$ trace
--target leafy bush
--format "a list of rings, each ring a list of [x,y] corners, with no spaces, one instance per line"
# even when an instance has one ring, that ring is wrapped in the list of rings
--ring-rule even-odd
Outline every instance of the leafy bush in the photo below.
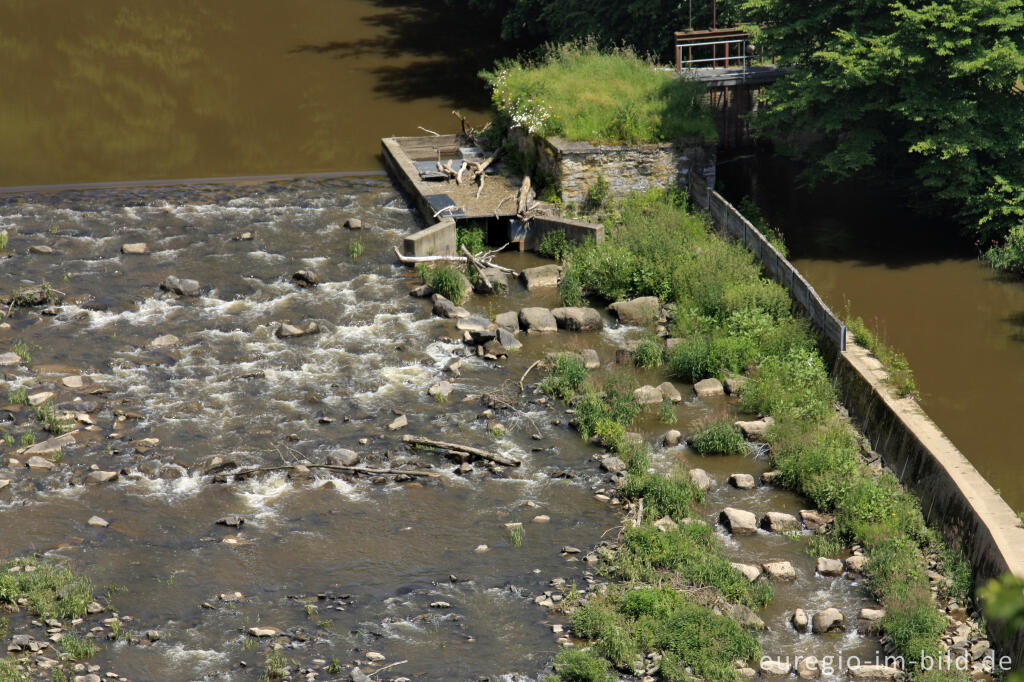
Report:
[[[568,139],[635,144],[645,142],[671,141],[683,137],[698,136],[710,141],[718,138],[710,116],[701,103],[702,88],[697,84],[653,68],[652,63],[639,57],[629,48],[602,51],[590,42],[552,46],[538,62],[510,61],[499,62],[495,71],[480,73],[492,90],[492,102],[496,110],[509,126],[519,126],[545,136],[560,136]]]
[[[634,359],[636,366],[644,368],[656,368],[661,366],[664,362],[666,352],[665,347],[658,338],[648,337],[643,340],[637,348]]]
[[[538,246],[538,253],[542,256],[560,261],[568,254],[570,247],[565,234],[564,230],[555,230],[545,234],[542,238]]]
[[[471,253],[476,254],[486,250],[486,241],[483,228],[473,224],[466,226],[458,226],[456,231],[457,249],[460,254],[462,246],[465,246]]]
[[[632,425],[642,410],[636,399],[634,392],[637,387],[636,379],[632,374],[622,373],[615,373],[608,376],[603,385],[604,401],[608,409],[609,418],[625,427]]]
[[[820,422],[831,413],[831,405],[836,397],[821,358],[816,352],[802,348],[794,348],[783,357],[768,356],[759,364],[753,377],[745,384],[740,403],[744,412],[770,414],[778,420],[784,416]]]
[[[616,679],[609,671],[608,663],[589,648],[579,648],[574,647],[563,649],[557,656],[554,663],[555,674],[547,677],[547,682],[612,682]]]
[[[548,395],[555,397],[565,402],[570,401],[586,380],[588,373],[584,361],[579,355],[572,353],[563,353],[556,356],[551,371],[541,384],[541,390]]]
[[[1024,274],[1024,223],[1010,228],[1003,243],[991,246],[985,253],[984,257],[995,269],[1018,274]]]
[[[421,276],[434,292],[439,294],[450,300],[457,305],[461,305],[468,293],[468,288],[462,272],[456,268],[449,266],[441,266],[433,268],[422,268]]]
[[[746,441],[740,431],[729,418],[722,418],[711,422],[699,429],[690,439],[690,445],[694,451],[702,455],[731,455],[742,454],[747,451]]]

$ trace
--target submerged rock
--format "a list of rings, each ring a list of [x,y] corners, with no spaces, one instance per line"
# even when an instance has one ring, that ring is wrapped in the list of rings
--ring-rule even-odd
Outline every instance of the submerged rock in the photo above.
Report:
[[[292,276],[292,281],[301,287],[307,288],[317,286],[320,282],[319,276],[314,271],[306,269],[295,272]]]
[[[201,292],[200,286],[198,281],[191,279],[180,279],[172,274],[166,278],[160,286],[164,290],[183,296],[198,296]]]
[[[276,332],[277,338],[291,338],[315,334],[321,331],[319,326],[314,320],[302,327],[285,323],[280,324]]]

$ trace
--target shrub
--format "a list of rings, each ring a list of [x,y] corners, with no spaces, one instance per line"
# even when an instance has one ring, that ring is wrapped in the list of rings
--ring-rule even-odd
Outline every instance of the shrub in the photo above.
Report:
[[[468,287],[463,274],[459,269],[449,266],[442,266],[433,268],[425,268],[420,272],[425,282],[435,292],[450,300],[457,305],[461,305],[468,292]]]
[[[608,419],[609,412],[600,393],[594,388],[587,386],[583,390],[581,394],[574,404],[575,413],[574,424],[584,439],[588,439],[597,434],[598,426],[603,420]]]
[[[564,230],[557,230],[546,233],[542,238],[538,247],[538,253],[542,256],[560,261],[562,261],[568,253],[570,248]]]
[[[1016,225],[1009,229],[1004,243],[990,247],[984,254],[984,259],[995,269],[1018,274],[1024,274],[1024,225]]]
[[[643,340],[637,348],[634,359],[636,366],[644,368],[655,368],[659,367],[664,363],[665,355],[665,347],[658,338],[648,337]]]
[[[466,226],[458,226],[456,232],[457,250],[460,254],[462,246],[465,246],[471,253],[475,254],[480,253],[486,250],[486,241],[483,228],[474,224]]]
[[[609,671],[608,663],[592,650],[588,648],[573,648],[563,649],[557,656],[554,663],[555,674],[547,678],[547,682],[612,682],[616,679]]]
[[[510,125],[517,125],[546,136],[561,136],[568,139],[628,143],[671,141],[681,137],[697,135],[712,141],[716,135],[710,116],[700,102],[702,89],[699,85],[652,68],[652,63],[639,57],[628,48],[601,51],[593,43],[577,43],[551,47],[537,63],[506,61],[499,63],[495,71],[480,73],[492,88],[492,99],[496,112]]]
[[[861,317],[852,317],[848,313],[846,323],[848,328],[854,335],[856,342],[869,350],[886,368],[888,375],[887,382],[893,386],[901,398],[909,396],[920,398],[913,372],[905,355],[897,351],[887,344],[878,333],[870,329]]]
[[[588,374],[584,361],[579,355],[572,353],[563,353],[556,356],[551,371],[541,384],[541,390],[548,395],[555,397],[565,402],[570,401],[586,380]]]
[[[697,431],[690,439],[690,445],[693,450],[702,455],[731,455],[742,454],[747,451],[746,441],[740,431],[729,418],[721,418],[707,424]]]
[[[813,351],[802,348],[794,348],[784,357],[768,356],[760,363],[754,376],[745,384],[740,403],[744,412],[770,414],[778,420],[783,416],[791,416],[796,419],[805,419],[817,422],[823,421],[831,412],[831,405],[836,398],[821,357]]]
[[[637,387],[636,380],[631,374],[621,373],[614,373],[607,377],[603,385],[604,401],[608,409],[609,418],[625,427],[631,426],[642,410],[633,393]]]
[[[626,482],[622,489],[623,496],[630,500],[644,499],[644,519],[655,520],[667,515],[677,521],[687,518],[695,502],[703,500],[703,494],[693,483],[687,474],[678,474],[668,477],[653,472],[632,470],[627,476]]]

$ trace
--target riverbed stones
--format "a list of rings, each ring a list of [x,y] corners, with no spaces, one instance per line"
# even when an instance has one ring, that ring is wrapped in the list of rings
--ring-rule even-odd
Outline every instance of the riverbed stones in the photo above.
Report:
[[[220,455],[213,455],[200,462],[198,466],[199,471],[204,475],[214,475],[238,467],[235,461]],[[176,471],[180,474],[180,470],[176,467],[169,467]],[[162,471],[161,476],[165,477]]]
[[[105,528],[109,526],[109,522],[102,518],[96,515],[94,515],[89,518],[87,522],[89,526]]]
[[[773,561],[763,563],[762,568],[766,575],[774,579],[790,581],[796,579],[796,572],[790,561]]]
[[[816,563],[816,572],[822,576],[831,577],[838,577],[842,575],[844,570],[844,565],[841,560],[824,557],[818,557]]]
[[[801,679],[817,679],[821,674],[820,666],[817,658],[813,656],[800,657],[797,662],[796,669],[797,676]]]
[[[663,437],[663,442],[666,446],[671,447],[678,446],[682,439],[682,435],[680,431],[673,429],[666,432]]]
[[[521,277],[528,291],[533,291],[537,289],[557,287],[561,276],[562,268],[557,265],[552,264],[524,269],[521,273]]]
[[[755,441],[760,441],[764,439],[770,428],[774,423],[774,419],[770,416],[758,420],[748,421],[736,421],[735,424],[747,439]]]
[[[72,432],[37,443],[22,449],[18,450],[18,454],[24,457],[38,456],[45,457],[52,456],[61,451],[66,447],[73,446],[76,442],[74,432]]]
[[[491,295],[503,293],[508,291],[510,283],[508,273],[494,268],[485,268],[479,272],[476,283],[473,286],[473,290],[477,293],[485,295]]]
[[[436,399],[436,400],[445,401],[449,398],[454,390],[454,386],[449,382],[443,379],[443,381],[436,383],[429,387],[428,394]]]
[[[647,296],[625,301],[620,301],[610,304],[609,308],[622,324],[638,325],[649,324],[657,320],[660,312],[660,302],[657,297]]]
[[[325,462],[330,465],[337,466],[353,466],[359,463],[360,459],[360,455],[351,449],[343,448],[337,448],[328,453],[325,458]]]
[[[880,629],[881,623],[885,616],[885,609],[862,608],[859,613],[858,618],[858,628],[862,633],[872,635],[877,633]]]
[[[760,672],[763,679],[783,679],[790,676],[791,666],[789,662],[782,660],[777,660],[766,658],[760,661]]]
[[[29,254],[46,255],[50,255],[54,253],[54,249],[47,245],[34,245],[29,248]]]
[[[467,331],[471,333],[478,333],[490,331],[492,328],[492,323],[486,318],[476,315],[471,315],[458,319],[456,323],[456,328],[460,331]],[[477,341],[483,341],[482,337],[477,337]],[[494,337],[493,333],[490,338]]]
[[[314,320],[303,326],[294,325],[287,323],[281,323],[276,331],[276,336],[281,339],[298,337],[315,334],[321,331],[319,326]]]
[[[200,295],[201,291],[199,282],[193,279],[182,279],[170,274],[160,285],[161,289],[174,293],[181,296],[188,296],[192,297]]]
[[[807,631],[809,624],[809,618],[806,612],[802,609],[798,608],[794,612],[791,618],[791,624],[795,630],[802,633]]]
[[[765,630],[766,626],[763,620],[751,609],[744,604],[736,603],[724,607],[723,611],[743,628],[754,630]]]
[[[248,629],[248,634],[256,638],[272,637],[281,634],[282,631],[278,628],[270,626],[253,626]]]
[[[664,397],[661,391],[656,387],[648,385],[644,385],[634,390],[634,397],[638,404],[642,406],[657,404],[661,404]]]
[[[651,524],[661,532],[671,532],[678,529],[678,524],[672,519],[666,515]]]
[[[752,535],[757,533],[757,520],[755,515],[748,511],[727,507],[720,514],[719,521],[734,535]]]
[[[57,465],[45,458],[40,456],[35,456],[28,458],[27,463],[28,468],[33,471],[50,471]]]
[[[753,475],[742,473],[731,474],[727,482],[734,487],[741,490],[747,490],[754,489],[756,485]]]
[[[520,310],[519,315],[519,322],[522,329],[529,333],[548,333],[557,332],[558,327],[557,322],[551,311],[545,308],[537,307],[528,307]]]
[[[11,367],[20,365],[22,361],[21,357],[17,353],[11,352],[6,352],[1,354],[0,355],[0,367]]]
[[[118,478],[118,472],[114,471],[107,471],[99,470],[97,471],[91,471],[86,477],[85,481],[87,485],[96,485],[108,482]]]
[[[748,581],[753,582],[762,575],[762,569],[758,566],[750,564],[736,563],[732,563],[731,566],[742,574]]]
[[[705,470],[698,468],[693,468],[689,472],[691,479],[698,489],[705,492],[709,490],[712,484],[712,480]]]
[[[662,393],[663,397],[668,399],[674,403],[680,403],[682,400],[682,396],[679,390],[670,382],[666,381],[659,385],[657,388]]]
[[[149,252],[148,245],[144,242],[124,243],[121,248],[121,253],[128,255],[144,255]]]
[[[36,407],[41,405],[55,396],[55,393],[51,391],[43,391],[28,395],[28,402],[29,406]]]
[[[856,680],[873,680],[877,681],[902,679],[903,675],[902,671],[897,668],[881,665],[850,665],[848,671],[850,678]]]
[[[560,307],[551,310],[559,328],[574,332],[582,332],[599,331],[603,328],[604,324],[600,314],[596,309],[585,307]]]
[[[708,378],[694,383],[694,391],[698,397],[712,397],[724,395],[724,388],[721,381],[716,378]]]
[[[626,463],[620,458],[614,455],[609,454],[601,457],[600,462],[601,468],[608,472],[613,474],[622,472],[626,470]]]
[[[363,228],[363,223],[361,219],[357,218],[348,218],[343,225],[346,228],[353,230],[359,230]]]
[[[455,304],[441,294],[435,293],[431,295],[432,305],[432,313],[436,316],[448,319],[458,319],[467,317],[471,314],[465,309],[455,305]]]
[[[841,611],[835,608],[827,608],[815,614],[812,619],[812,632],[815,634],[822,634],[844,629],[844,617]]]
[[[152,339],[147,345],[148,348],[153,349],[170,348],[180,343],[180,339],[176,336],[172,334],[164,334]]]
[[[10,485],[10,479],[4,479],[0,478],[0,491],[3,491],[2,490]]]
[[[315,287],[320,284],[320,279],[317,273],[309,269],[306,269],[295,272],[292,276],[292,281],[299,286],[305,288]]]
[[[846,570],[851,572],[862,573],[867,563],[867,557],[863,555],[853,555],[845,560],[845,564]]]
[[[780,533],[799,530],[799,523],[796,517],[788,513],[772,511],[765,514],[760,523],[762,528],[771,532]]]
[[[505,329],[513,334],[518,333],[520,329],[519,322],[519,316],[517,312],[513,311],[506,311],[495,316],[495,323],[499,329]]]
[[[71,389],[79,389],[83,387],[86,381],[85,377],[78,375],[73,375],[62,377],[61,382],[64,387]]]
[[[586,369],[598,369],[601,365],[600,359],[595,349],[586,348],[579,351],[580,356],[583,358]]]
[[[828,514],[824,514],[815,510],[802,510],[798,513],[801,522],[806,529],[816,531],[827,527],[834,521],[834,517]]]
[[[747,380],[745,377],[729,377],[724,380],[724,387],[726,392],[730,395],[738,395],[742,389]]]
[[[408,425],[408,421],[407,416],[403,414],[399,415],[387,425],[387,428],[392,431],[397,430],[404,428]]]

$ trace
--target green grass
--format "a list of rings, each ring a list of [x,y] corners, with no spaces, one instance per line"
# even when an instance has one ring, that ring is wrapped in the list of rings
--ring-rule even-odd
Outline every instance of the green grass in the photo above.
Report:
[[[877,331],[869,328],[862,318],[850,316],[847,310],[847,327],[854,335],[855,341],[869,350],[885,367],[888,374],[887,382],[893,386],[900,397],[909,397],[920,398],[913,372],[905,355],[893,348],[884,341],[881,334]]]
[[[610,673],[608,663],[598,654],[590,648],[574,648],[562,649],[555,660],[554,665],[555,674],[548,676],[545,682],[613,682],[617,678]]]
[[[432,290],[448,299],[457,305],[461,305],[469,292],[463,275],[460,270],[451,266],[440,266],[432,268],[423,266],[419,270],[421,276],[426,284],[430,286]]]
[[[62,619],[84,617],[87,605],[93,600],[93,586],[88,578],[77,576],[68,568],[50,561],[31,558],[18,558],[6,563],[0,573],[0,604],[16,607],[18,600],[24,598],[28,601],[27,609],[32,615],[48,618],[53,617]],[[33,569],[26,571],[26,567]]]
[[[12,658],[0,658],[0,682],[26,682],[29,678],[16,660]]]
[[[363,243],[359,239],[354,239],[349,242],[348,249],[351,260],[357,260],[361,255],[363,253],[364,247]]]
[[[276,651],[272,651],[267,654],[264,669],[259,678],[261,682],[268,682],[277,680],[281,680],[285,677],[286,671],[289,661],[284,655]]]
[[[52,401],[47,401],[36,407],[36,416],[39,421],[43,423],[45,429],[54,435],[58,436],[68,432],[74,427],[72,421],[61,416],[57,411]]]
[[[9,237],[7,231],[0,231],[0,251],[5,251],[8,245]]]
[[[471,253],[476,254],[480,253],[486,250],[486,243],[484,229],[473,224],[466,226],[458,226],[456,231],[457,251],[461,254],[461,247],[465,246]]]
[[[690,447],[700,455],[734,455],[743,454],[748,451],[745,438],[729,417],[714,420],[701,427],[690,439]]]
[[[634,360],[636,366],[643,368],[658,368],[664,364],[666,354],[665,347],[659,339],[652,337],[647,337],[640,342],[635,353]]]
[[[34,444],[36,440],[34,432],[29,431],[22,434],[20,441],[20,447],[25,447]]]
[[[553,47],[537,62],[507,61],[499,63],[494,71],[480,73],[492,88],[492,100],[496,111],[510,125],[520,125],[532,132],[575,140],[631,144],[670,141],[685,137],[697,136],[709,141],[718,138],[710,115],[701,104],[703,86],[655,69],[653,63],[639,57],[629,49],[601,50],[590,44],[577,43]]]
[[[12,404],[21,404],[28,405],[28,400],[27,389],[24,387],[8,392],[8,401]]]
[[[510,544],[515,547],[519,547],[522,545],[524,537],[524,529],[522,525],[517,525],[509,527]]]
[[[27,364],[31,362],[31,355],[27,343],[21,339],[16,339],[12,345],[12,351],[20,357],[23,362]]]
[[[572,353],[562,353],[555,356],[552,368],[541,384],[541,389],[545,394],[559,399],[565,402],[569,402],[581,388],[586,380],[588,375],[584,360],[579,355]]]
[[[81,638],[71,633],[64,633],[60,641],[60,646],[64,653],[68,654],[74,661],[80,661],[92,657],[98,651],[94,640],[87,638]]]

